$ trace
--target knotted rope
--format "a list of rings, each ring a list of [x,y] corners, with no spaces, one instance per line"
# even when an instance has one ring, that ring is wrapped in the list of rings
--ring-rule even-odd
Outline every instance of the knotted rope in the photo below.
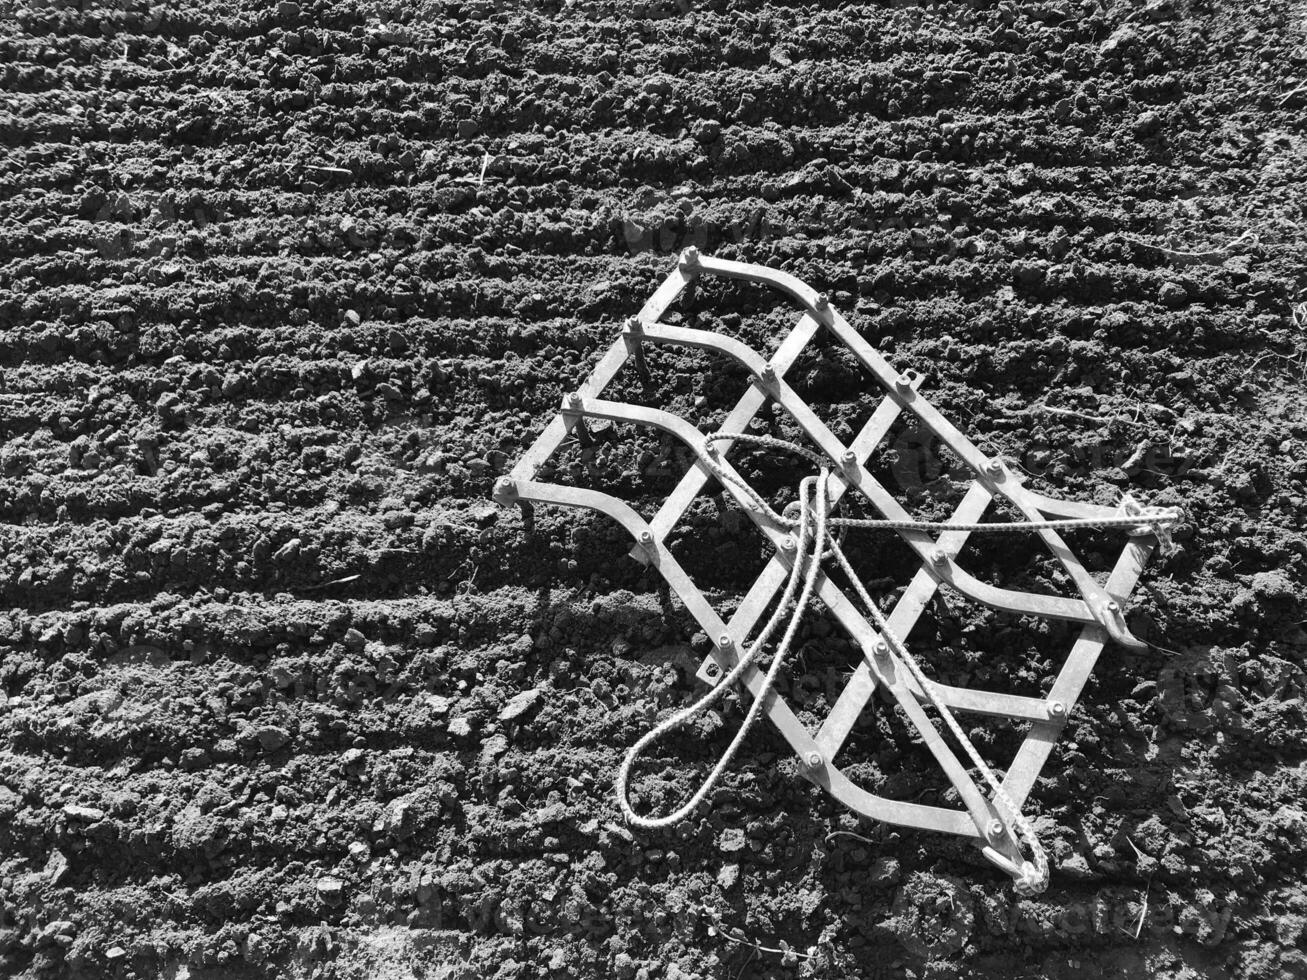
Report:
[[[1127,526],[1135,533],[1156,532],[1164,547],[1169,547],[1168,528],[1180,519],[1179,511],[1162,508],[1143,508],[1127,497],[1123,502],[1120,517],[1076,518],[1001,524],[972,524],[831,517],[830,491],[832,471],[827,458],[802,446],[773,437],[736,433],[718,433],[707,436],[700,459],[722,484],[736,491],[743,503],[795,537],[795,555],[781,600],[758,635],[722,680],[697,701],[655,725],[631,747],[618,771],[616,785],[618,804],[629,823],[643,829],[662,829],[686,819],[715,787],[761,713],[790,650],[800,624],[812,601],[823,559],[832,556],[847,577],[890,650],[904,664],[980,773],[1030,851],[1030,858],[1017,866],[991,849],[986,850],[1014,876],[1014,890],[1023,896],[1043,892],[1048,880],[1048,861],[1037,834],[978,751],[904,642],[896,635],[852,568],[832,527],[925,531],[1002,532]],[[793,610],[759,690],[731,742],[695,793],[675,811],[660,817],[640,816],[629,804],[629,782],[632,768],[649,745],[701,715],[752,667],[793,604]],[[798,499],[784,514],[777,513],[760,494],[718,463],[715,442],[725,440],[754,444],[792,453],[814,462],[819,472],[800,481]],[[796,517],[785,516],[797,505]]]

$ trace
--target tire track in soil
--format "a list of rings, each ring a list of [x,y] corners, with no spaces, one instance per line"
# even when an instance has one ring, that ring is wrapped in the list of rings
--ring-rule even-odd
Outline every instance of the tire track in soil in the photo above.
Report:
[[[1283,97],[1305,78],[1301,5],[1051,3],[916,7],[590,5],[558,14],[436,2],[400,9],[320,3],[15,7],[0,25],[0,729],[0,958],[11,976],[778,976],[924,970],[895,928],[895,899],[963,880],[976,920],[933,972],[1289,977],[1303,974],[1303,571],[1307,420],[1296,361],[1305,342],[1287,314],[1306,293],[1301,105]],[[686,699],[702,639],[629,560],[621,536],[587,514],[539,513],[533,539],[485,495],[685,244],[784,268],[826,288],[851,321],[901,365],[927,372],[933,400],[988,446],[1024,460],[1052,492],[1109,502],[1122,489],[1191,511],[1180,553],[1149,570],[1131,625],[1178,654],[1109,652],[1030,804],[1055,858],[1052,889],[1020,905],[968,848],[931,836],[858,827],[794,778],[773,735],[759,734],[707,810],[682,832],[637,839],[618,826],[609,786],[621,753],[661,710]],[[1057,669],[1067,638],[957,604],[934,612],[917,638],[945,679],[1033,690]],[[754,536],[704,503],[676,544],[720,603],[739,597],[761,558]],[[906,798],[934,792],[921,750],[880,710],[858,727],[846,753],[865,784]],[[613,487],[648,512],[669,488],[659,443],[614,432],[561,475]],[[654,759],[649,804],[689,789],[741,713],[733,703]],[[732,378],[691,357],[663,357],[649,400],[695,418],[721,411]],[[805,626],[803,667],[783,691],[820,718],[851,655],[820,617]],[[763,346],[788,322],[754,291],[705,294],[680,315]],[[814,360],[803,377],[819,413],[850,425],[861,409],[857,376]],[[714,920],[813,955],[797,962],[723,942]],[[1020,572],[1016,555],[977,554],[976,570],[1000,581]],[[859,544],[867,568],[896,568],[892,542]],[[1203,261],[1159,251],[1204,252],[1253,230],[1259,239]],[[1001,759],[1016,733],[993,730],[980,743]],[[781,488],[794,476],[761,462],[753,476]],[[826,835],[838,828],[873,834],[880,847]],[[1102,419],[1101,426],[1041,410],[1042,404]],[[1129,463],[1143,438],[1167,452]],[[1065,915],[1098,906],[1083,929]]]

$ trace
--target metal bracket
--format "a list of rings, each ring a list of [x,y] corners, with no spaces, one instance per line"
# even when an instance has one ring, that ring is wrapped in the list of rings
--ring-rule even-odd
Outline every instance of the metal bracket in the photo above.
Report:
[[[1002,462],[983,453],[922,396],[920,375],[896,371],[832,306],[827,297],[786,273],[760,266],[710,258],[690,248],[584,381],[495,491],[500,503],[545,502],[600,510],[625,527],[636,543],[631,555],[657,569],[715,645],[698,670],[700,679],[713,684],[731,665],[785,580],[794,559],[791,540],[748,505],[742,508],[776,550],[728,623],[724,623],[663,542],[714,475],[697,457],[705,438],[692,424],[668,412],[602,399],[604,390],[630,358],[644,375],[643,344],[701,347],[733,358],[755,379],[717,431],[741,434],[769,399],[782,407],[822,453],[840,465],[831,482],[837,497],[853,489],[889,520],[912,520],[897,500],[866,468],[867,459],[904,412],[911,413],[974,472],[973,482],[951,519],[958,524],[976,523],[996,497],[1008,500],[1026,519],[1117,516],[1112,508],[1050,498],[1030,491]],[[805,776],[859,814],[897,824],[965,836],[1013,861],[1021,858],[1010,835],[992,833],[996,818],[1005,826],[1013,816],[984,794],[925,713],[921,687],[855,606],[834,583],[821,574],[816,594],[862,650],[862,658],[833,708],[816,733],[808,731],[781,697],[771,697],[765,712],[799,756]],[[1135,649],[1144,645],[1127,630],[1121,610],[1156,544],[1151,537],[1130,537],[1105,586],[1096,582],[1055,529],[1034,530],[1065,571],[1078,593],[1067,597],[1003,589],[981,581],[956,562],[969,532],[948,530],[936,537],[918,530],[897,531],[922,564],[889,616],[889,627],[905,638],[941,585],[986,606],[1021,615],[1060,619],[1079,624],[1080,633],[1046,699],[936,684],[935,693],[953,710],[1029,721],[1031,726],[1003,781],[1004,790],[1021,808],[1109,637]],[[696,453],[696,460],[648,523],[621,500],[597,491],[536,482],[536,473],[586,417],[649,426],[670,434]],[[959,794],[963,810],[885,799],[856,786],[834,762],[861,711],[879,685],[900,705]],[[660,323],[668,307],[693,280],[705,274],[760,283],[784,293],[804,309],[799,321],[769,359],[725,335]],[[822,328],[851,351],[884,391],[880,403],[851,444],[844,446],[784,380],[797,358]],[[728,458],[733,442],[716,442],[715,463],[734,475]],[[756,698],[761,688],[761,674],[750,668],[741,679]]]

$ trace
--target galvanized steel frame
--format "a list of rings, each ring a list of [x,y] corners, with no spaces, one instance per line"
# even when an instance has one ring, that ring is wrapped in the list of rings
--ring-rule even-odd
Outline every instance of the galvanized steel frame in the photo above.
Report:
[[[663,542],[713,475],[697,460],[648,523],[622,500],[601,492],[537,481],[538,472],[586,417],[650,426],[674,436],[699,455],[705,436],[684,419],[663,411],[601,399],[601,394],[630,358],[642,365],[644,343],[696,346],[729,356],[749,370],[754,381],[717,431],[740,434],[769,399],[784,409],[833,465],[832,488],[837,497],[854,487],[887,520],[913,519],[864,466],[902,412],[911,413],[976,474],[951,522],[976,523],[996,497],[1007,499],[1026,519],[1118,517],[1112,508],[1050,498],[1028,490],[1014,471],[983,453],[919,394],[920,376],[898,373],[820,294],[793,276],[766,267],[700,256],[691,248],[639,312],[510,473],[495,486],[499,503],[551,503],[595,509],[618,521],[637,541],[631,555],[655,567],[715,644],[698,673],[709,684],[727,670],[783,584],[794,559],[784,533],[746,505],[744,509],[777,550],[728,623],[724,623]],[[765,712],[802,760],[806,776],[859,814],[892,823],[975,838],[1012,862],[1021,860],[1001,803],[988,799],[924,712],[920,687],[861,612],[828,577],[820,575],[816,594],[860,647],[863,656],[826,720],[811,734],[781,698],[771,694]],[[942,584],[983,605],[1017,614],[1061,619],[1080,624],[1080,633],[1046,699],[936,684],[936,695],[953,710],[1028,721],[1032,724],[1004,779],[1004,790],[1021,808],[1109,637],[1134,648],[1142,645],[1126,628],[1122,610],[1156,544],[1151,537],[1131,536],[1104,586],[1097,583],[1054,529],[1035,530],[1076,587],[1078,597],[1045,595],[998,588],[981,581],[956,564],[969,532],[950,530],[936,537],[918,529],[897,531],[923,562],[889,616],[889,627],[904,638]],[[885,799],[856,786],[833,762],[877,685],[901,705],[961,798],[963,810]],[[756,282],[780,291],[804,308],[799,321],[769,360],[731,337],[660,323],[665,311],[691,282],[705,274]],[[846,346],[886,392],[853,443],[845,447],[783,379],[821,327]],[[762,674],[752,669],[741,678],[756,698],[761,690]],[[733,443],[719,442],[716,463],[737,477],[726,457]]]

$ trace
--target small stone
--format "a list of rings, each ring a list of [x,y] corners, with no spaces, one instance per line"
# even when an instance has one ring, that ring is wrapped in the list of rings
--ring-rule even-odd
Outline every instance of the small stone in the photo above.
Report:
[[[503,754],[508,750],[509,744],[507,738],[501,734],[496,734],[485,740],[482,744],[482,750],[481,757],[483,761],[491,761]]]
[[[258,728],[255,734],[265,752],[273,752],[283,747],[290,739],[290,733],[285,729],[277,726],[267,725]]]
[[[717,884],[724,891],[729,890],[735,885],[739,877],[739,865],[734,863],[729,863],[722,866],[717,877]]]
[[[464,738],[470,736],[472,732],[472,726],[470,720],[465,717],[459,717],[450,722],[448,729],[449,733],[454,736]]]
[[[63,814],[70,819],[91,823],[97,822],[105,818],[105,812],[99,808],[69,804],[63,807]]]
[[[293,0],[281,0],[278,5],[278,13],[281,18],[287,19],[298,17],[300,10],[299,4]]]
[[[500,721],[513,721],[528,712],[541,697],[542,692],[538,687],[516,694],[500,711],[499,716]]]
[[[720,850],[727,853],[740,852],[746,845],[745,833],[739,828],[727,828],[720,834],[718,845]]]
[[[1138,115],[1133,125],[1133,132],[1137,138],[1146,138],[1160,131],[1163,127],[1163,119],[1157,111],[1149,110]]]
[[[1160,287],[1158,296],[1161,303],[1170,306],[1178,306],[1184,304],[1189,296],[1183,286],[1173,282],[1167,282]]]
[[[356,327],[360,325],[361,321],[361,317],[359,313],[352,309],[348,309],[343,312],[342,319],[345,326]]]
[[[112,960],[120,959],[128,954],[127,952],[122,946],[114,945],[107,950],[105,954],[107,959]]]
[[[349,853],[351,858],[357,862],[361,863],[366,861],[370,856],[370,848],[366,843],[359,841],[354,841],[349,846]]]
[[[328,904],[338,904],[344,897],[344,883],[338,878],[328,876],[319,879],[316,883],[316,888],[320,897]]]
[[[344,633],[344,643],[349,647],[353,649],[362,649],[366,643],[366,638],[363,633],[356,629],[351,627]]]

